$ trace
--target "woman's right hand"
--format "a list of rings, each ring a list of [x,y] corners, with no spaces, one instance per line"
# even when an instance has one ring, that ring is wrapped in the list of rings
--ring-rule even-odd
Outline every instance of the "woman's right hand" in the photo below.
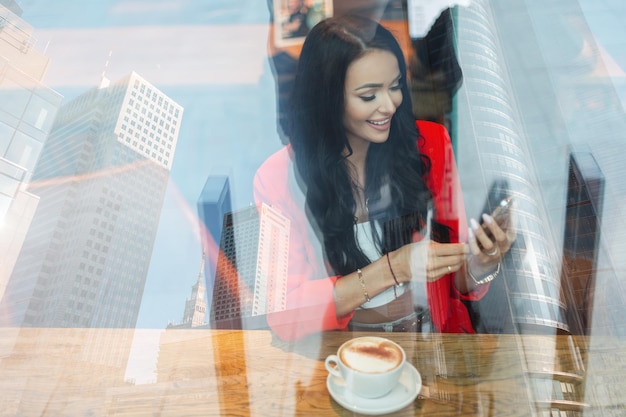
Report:
[[[420,282],[433,282],[445,275],[459,271],[464,265],[469,253],[469,246],[464,243],[440,243],[432,241],[423,241],[405,245],[402,249],[408,251],[409,276],[411,281]]]
[[[436,281],[443,276],[449,274],[456,272],[463,267],[469,253],[469,246],[464,243],[441,243],[429,241],[427,242],[417,242],[411,244],[411,280],[419,282],[431,282]]]

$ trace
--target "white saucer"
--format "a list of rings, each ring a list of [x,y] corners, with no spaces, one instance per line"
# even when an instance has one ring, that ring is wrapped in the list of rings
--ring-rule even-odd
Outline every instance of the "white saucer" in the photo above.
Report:
[[[421,389],[422,383],[420,374],[412,364],[406,363],[398,384],[391,392],[382,397],[370,399],[357,396],[347,389],[343,380],[334,376],[329,374],[327,380],[327,388],[333,399],[343,407],[351,411],[367,415],[381,415],[397,411],[409,405],[414,401]]]

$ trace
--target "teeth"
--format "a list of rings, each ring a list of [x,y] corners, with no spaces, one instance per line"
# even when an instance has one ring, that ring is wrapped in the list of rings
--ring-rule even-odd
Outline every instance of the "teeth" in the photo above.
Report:
[[[387,120],[379,121],[368,121],[372,124],[377,125],[383,125],[389,122],[389,119],[385,119]]]

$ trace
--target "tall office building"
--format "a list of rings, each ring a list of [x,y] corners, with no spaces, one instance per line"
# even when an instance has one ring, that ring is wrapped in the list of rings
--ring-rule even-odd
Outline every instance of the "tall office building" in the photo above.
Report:
[[[40,197],[40,203],[2,301],[5,323],[20,326],[98,327],[114,328],[135,326],[159,220],[161,208],[178,137],[183,108],[137,74],[133,72],[112,85],[104,78],[99,88],[95,88],[70,101],[61,108],[28,190]]]
[[[21,9],[14,0],[0,0],[0,257],[0,300],[3,295],[38,204],[39,198],[26,190],[28,184],[44,144],[49,134],[62,99],[59,94],[42,84],[43,77],[48,67],[49,59],[35,48],[36,39],[33,34],[33,28],[21,18]]]
[[[626,193],[624,173],[623,133],[626,129],[626,117],[619,92],[626,74],[610,51],[612,36],[611,32],[589,28],[594,22],[595,8],[608,10],[609,6],[602,2],[580,1],[559,1],[546,4],[526,2],[515,8],[509,7],[511,3],[501,0],[491,4],[499,38],[512,47],[502,48],[502,55],[508,64],[508,72],[517,107],[523,116],[525,135],[533,150],[532,161],[541,183],[541,195],[549,215],[550,227],[545,230],[557,229],[555,247],[559,255],[571,256],[571,244],[590,243],[586,257],[593,260],[592,254],[597,251],[597,258],[593,262],[594,279],[586,282],[594,285],[585,289],[588,301],[585,308],[594,308],[587,312],[587,332],[593,329],[593,334],[626,335],[626,324],[618,312],[626,302],[626,287],[619,278],[626,269],[626,240],[621,237],[624,221],[623,197]],[[586,155],[578,181],[590,182],[579,186],[589,187],[589,199],[580,198],[587,208],[573,211],[568,196],[568,176],[571,170],[571,158],[573,154]],[[583,271],[572,268],[567,259],[563,266],[563,282],[576,283]],[[572,217],[580,219],[580,237],[594,229],[594,240],[587,236],[577,241],[569,230]],[[593,208],[593,223],[583,212]],[[597,189],[600,173],[602,178],[602,190]],[[580,256],[582,246],[578,246],[576,251]]]
[[[224,219],[215,283],[211,307],[210,323],[213,327],[240,328],[264,327],[265,314],[286,309],[286,292],[290,221],[277,210],[263,203],[259,208],[251,207],[227,214]]]
[[[509,180],[518,199],[521,240],[504,268],[506,292],[494,294],[508,296],[513,323],[520,332],[550,333],[526,339],[521,345],[538,415],[582,415],[591,403],[601,404],[603,396],[616,396],[614,375],[596,376],[599,381],[588,380],[585,370],[596,365],[589,352],[604,352],[604,342],[597,338],[554,338],[551,334],[562,331],[586,334],[623,333],[625,327],[618,313],[624,305],[623,286],[614,271],[611,259],[623,259],[621,228],[614,227],[623,219],[623,209],[619,204],[624,188],[619,173],[623,169],[623,155],[615,151],[623,141],[622,134],[626,126],[623,109],[607,69],[610,57],[604,56],[588,26],[578,1],[558,1],[549,3],[473,0],[471,7],[458,9],[459,50],[467,94],[459,100],[459,119],[466,123],[458,131],[470,136],[473,132],[480,154],[468,156],[468,164],[474,163],[486,179],[502,175]],[[459,135],[460,148],[466,139]]]
[[[209,299],[213,289],[223,223],[226,214],[232,212],[232,203],[228,176],[214,175],[208,176],[197,203],[199,222],[203,245],[205,249],[207,256],[204,273]]]
[[[254,288],[254,298],[252,310],[253,316],[286,310],[286,294],[287,288],[290,221],[277,210],[265,204],[261,204],[260,227],[258,240],[257,263]]]
[[[459,92],[457,111],[459,166],[467,195],[482,197],[492,181],[503,179],[508,183],[508,192],[514,196],[518,231],[517,241],[503,263],[502,280],[494,281],[488,295],[480,302],[472,305],[477,309],[473,313],[480,318],[479,331],[497,332],[502,331],[539,332],[568,331],[568,326],[565,319],[565,305],[560,298],[560,262],[554,238],[550,233],[548,216],[543,201],[538,197],[541,193],[532,158],[532,153],[522,128],[516,106],[516,97],[512,95],[507,63],[502,54],[500,40],[493,14],[491,1],[476,0],[468,7],[459,8],[457,20],[459,62],[463,70],[463,86]],[[471,216],[478,216],[483,207],[470,204]],[[476,186],[477,179],[483,181],[484,190]]]
[[[586,352],[580,359],[578,367],[556,368],[557,372],[542,381],[534,375],[530,377],[541,384],[535,391],[538,399],[546,398],[546,388],[559,388],[576,381],[574,392],[579,395],[573,400],[564,394],[561,398],[571,400],[561,408],[569,413],[587,413],[584,404],[604,404],[607,398],[617,398],[622,394],[613,382],[618,378],[614,372],[597,372],[590,379],[585,369],[598,369],[610,362],[615,370],[622,367],[615,350],[607,345],[604,335],[624,336],[626,325],[621,314],[626,298],[625,286],[620,278],[625,266],[623,231],[624,161],[621,149],[626,120],[614,76],[624,79],[624,71],[602,47],[601,40],[612,39],[611,31],[592,31],[588,26],[593,20],[588,12],[591,5],[610,8],[601,2],[558,1],[549,3],[526,2],[514,11],[508,10],[504,1],[493,9],[501,38],[516,39],[512,44],[523,46],[503,51],[511,69],[512,84],[520,109],[526,120],[525,129],[535,148],[536,167],[543,167],[541,174],[545,202],[555,223],[563,225],[561,238],[563,261],[562,281],[565,295],[569,297],[568,312],[573,319],[573,332],[594,335],[588,339],[577,339],[581,346],[573,344],[570,350]],[[540,364],[543,371],[552,369],[545,362]],[[561,396],[560,390],[553,389],[553,398]],[[571,370],[576,370],[578,378],[571,378]],[[541,408],[548,409],[545,400]]]

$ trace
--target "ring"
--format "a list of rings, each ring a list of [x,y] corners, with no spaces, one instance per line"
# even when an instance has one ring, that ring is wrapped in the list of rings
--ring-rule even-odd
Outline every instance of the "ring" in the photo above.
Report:
[[[490,252],[486,253],[487,256],[494,256],[498,254],[499,250],[499,249],[496,245],[493,250]]]
[[[448,265],[447,267],[450,274],[452,271],[452,270],[451,266]]]

